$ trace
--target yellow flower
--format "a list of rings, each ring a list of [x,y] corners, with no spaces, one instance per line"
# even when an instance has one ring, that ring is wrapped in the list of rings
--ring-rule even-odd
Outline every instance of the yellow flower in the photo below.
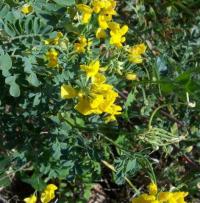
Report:
[[[99,106],[103,101],[104,100],[103,95],[99,94],[95,94],[93,93],[89,95],[91,96],[89,97],[91,97],[89,101],[90,101],[90,107],[93,109],[100,107]]]
[[[99,107],[101,110],[107,113],[112,114],[113,110],[111,109],[111,105],[113,105],[115,101],[118,96],[118,93],[117,93],[111,89],[107,91],[102,91],[102,93],[104,96],[104,100]]]
[[[116,5],[116,1],[114,0],[108,0],[105,7],[102,9],[101,13],[105,15],[116,15],[117,14],[115,10]]]
[[[91,113],[89,113],[91,109],[90,110],[89,103],[88,99],[84,97],[85,98],[81,97],[79,100],[78,104],[74,107],[75,109],[76,110],[80,113],[84,115],[88,115]]]
[[[53,199],[55,198],[55,190],[59,189],[57,188],[58,187],[53,184],[49,184],[42,193],[41,195],[41,199],[40,197],[42,203],[48,203]]]
[[[70,99],[76,97],[78,94],[76,90],[71,86],[69,85],[63,84],[61,87],[61,98],[66,99]]]
[[[96,32],[96,38],[98,39],[102,38],[106,38],[106,34],[105,30],[101,29],[103,28],[98,28]]]
[[[87,5],[83,4],[78,4],[77,6],[78,10],[82,13],[82,23],[85,24],[89,23],[90,19],[92,15],[93,10],[92,9],[92,8]]]
[[[173,193],[174,199],[175,199],[177,203],[186,203],[184,199],[188,194],[187,192],[175,192]]]
[[[90,101],[89,98],[85,97],[81,97],[80,99],[79,97],[79,101],[78,103],[75,107],[76,110],[80,113],[84,115],[89,115],[94,113],[96,114],[100,114],[103,112],[99,111],[97,110],[99,109],[92,109],[90,105]]]
[[[80,65],[81,69],[85,71],[88,77],[91,77],[91,82],[87,90],[81,90],[77,92],[72,86],[64,84],[61,87],[61,98],[66,99],[70,99],[76,97],[78,101],[74,108],[80,113],[86,116],[88,115],[95,114],[100,114],[105,113],[109,114],[106,120],[108,120],[105,122],[116,120],[115,116],[121,114],[121,112],[122,108],[119,106],[114,104],[115,101],[118,95],[118,93],[113,90],[113,86],[108,84],[105,84],[106,80],[106,77],[102,74],[98,72],[100,68],[100,63],[98,60],[94,60],[89,63],[89,65]]]
[[[99,14],[98,19],[99,27],[104,30],[108,28],[109,26],[108,21],[109,23],[112,19],[112,16],[111,15],[107,15]]]
[[[97,13],[101,12],[102,13],[104,14],[115,15],[116,13],[115,9],[116,5],[116,1],[114,0],[93,0],[92,4],[94,12]]]
[[[25,14],[28,14],[32,12],[33,11],[33,7],[32,6],[28,4],[24,4],[21,9],[21,12]]]
[[[122,43],[125,42],[126,38],[124,36],[128,30],[128,26],[126,25],[125,25],[120,28],[120,25],[116,23],[110,23],[109,26],[110,30],[111,28],[110,35],[111,35],[110,42],[111,45],[114,45],[118,47],[122,47]]]
[[[97,73],[96,75],[91,78],[92,79],[92,83],[98,85],[104,83],[106,81],[106,77],[102,74],[101,73]]]
[[[146,46],[143,42],[142,44],[139,44],[132,47],[132,51],[133,51],[138,54],[144,54],[146,50],[147,47]]]
[[[84,36],[80,36],[79,41],[79,43],[75,43],[75,51],[79,53],[83,53],[87,50],[85,50],[88,45],[88,48],[91,44],[91,41],[88,41]]]
[[[158,194],[158,198],[160,201],[164,201],[164,202],[169,200],[169,199],[173,197],[172,193],[170,192],[161,192]]]
[[[116,117],[114,116],[119,115],[121,114],[121,110],[122,110],[121,106],[113,104],[107,109],[107,111],[106,112],[110,114],[111,115],[109,115],[105,118],[105,122],[107,123],[113,121],[117,120],[116,119]]]
[[[109,0],[93,0],[92,4],[94,12],[97,13],[98,13],[102,10],[100,9],[107,8],[110,6],[111,6],[111,4]]]
[[[152,182],[152,184],[151,182],[148,186],[148,190],[150,195],[156,195],[158,191],[157,185],[156,184]]]
[[[158,193],[157,185],[153,183],[150,183],[148,187],[149,193],[150,194],[145,194],[145,193],[140,195],[140,196],[133,199],[132,198],[132,203],[186,203],[184,199],[188,194],[187,192],[162,192]]]
[[[92,77],[96,75],[98,73],[100,66],[100,62],[98,60],[94,61],[94,60],[88,65],[80,65],[80,68],[85,71],[88,77]]]
[[[184,199],[188,194],[187,192],[161,192],[158,194],[158,198],[161,203],[169,202],[169,203],[173,202],[171,203],[186,203]]]
[[[143,44],[139,44],[134,46],[129,49],[129,54],[128,58],[130,62],[137,64],[142,63],[143,61],[143,59],[141,55],[145,53],[146,49],[147,48],[145,44],[141,43]]]
[[[137,64],[139,64],[143,62],[143,59],[141,55],[131,54],[130,54],[128,58],[130,62]]]
[[[56,67],[58,64],[58,56],[59,52],[54,49],[52,49],[47,52],[45,57],[48,62],[47,66],[50,67]]]
[[[140,196],[133,199],[132,202],[133,203],[154,203],[156,201],[156,197],[152,195],[150,195],[143,193],[145,194],[140,195]]]
[[[50,39],[44,40],[44,43],[47,45],[51,44],[52,45],[58,45],[60,41],[60,40],[63,36],[62,32],[57,32],[56,38],[55,36],[53,39]]]
[[[27,203],[36,203],[37,202],[37,198],[34,194],[32,195],[31,196],[24,199],[24,202]]]
[[[125,78],[128,80],[137,80],[137,74],[129,72],[130,73],[126,73]]]

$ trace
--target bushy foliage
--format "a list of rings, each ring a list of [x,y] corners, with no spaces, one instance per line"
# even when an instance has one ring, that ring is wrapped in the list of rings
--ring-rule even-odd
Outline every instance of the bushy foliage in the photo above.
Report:
[[[200,55],[199,48],[200,20],[199,16],[198,3],[192,0],[184,1],[121,1],[107,0],[103,1],[57,0],[32,0],[28,1],[4,0],[0,2],[0,80],[1,84],[0,105],[0,134],[1,138],[0,147],[0,186],[9,188],[16,177],[23,182],[28,183],[37,193],[42,193],[48,183],[54,183],[58,188],[56,197],[58,202],[86,202],[90,195],[90,189],[93,183],[101,182],[102,177],[116,186],[126,188],[127,192],[119,202],[129,202],[135,194],[139,194],[142,187],[151,181],[171,191],[183,190],[189,192],[191,199],[198,198],[198,193],[200,181],[200,163],[198,150],[200,146],[199,127],[199,91],[200,87],[199,76]],[[21,198],[31,195],[24,192]]]

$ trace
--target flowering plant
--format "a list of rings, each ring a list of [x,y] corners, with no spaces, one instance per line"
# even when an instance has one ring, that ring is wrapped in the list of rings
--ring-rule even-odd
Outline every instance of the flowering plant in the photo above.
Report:
[[[155,183],[158,176],[158,184],[195,194],[198,189],[199,174],[198,153],[192,149],[197,149],[199,144],[198,129],[198,108],[199,78],[196,59],[192,58],[192,53],[198,54],[197,48],[194,44],[198,44],[198,40],[191,38],[190,33],[198,36],[197,27],[186,29],[186,32],[175,32],[177,13],[167,4],[157,1],[78,0],[1,0],[0,5],[0,80],[1,84],[0,107],[0,135],[3,139],[0,143],[0,187],[6,188],[19,182],[28,186],[27,193],[19,194],[19,199],[27,203],[59,201],[64,202],[86,202],[89,198],[94,183],[102,184],[106,191],[120,191],[120,193],[107,198],[120,200],[121,196],[134,203],[184,203],[187,192],[158,192],[156,184],[150,184],[148,193],[140,194],[139,188],[150,178]],[[121,184],[127,190],[125,198],[122,194]],[[187,171],[189,166],[195,171],[192,175]],[[182,47],[179,42],[184,39],[186,44]],[[171,38],[175,34],[176,44]],[[172,48],[167,36],[174,44]],[[180,5],[180,1],[171,5]],[[190,177],[197,177],[196,182]],[[194,18],[196,25],[199,19]],[[105,191],[100,193],[106,195]],[[160,16],[164,17],[159,21]]]

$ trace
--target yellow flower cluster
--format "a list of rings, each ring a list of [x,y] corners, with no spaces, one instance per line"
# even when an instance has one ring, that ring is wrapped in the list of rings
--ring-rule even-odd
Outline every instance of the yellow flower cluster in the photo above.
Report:
[[[89,22],[93,12],[97,14],[98,14],[98,21],[99,27],[96,32],[96,36],[98,39],[102,38],[106,38],[106,32],[105,30],[109,28],[110,30],[110,34],[111,38],[110,39],[110,43],[111,45],[115,45],[117,47],[122,47],[122,43],[126,40],[124,36],[128,30],[128,26],[126,25],[125,25],[121,27],[120,24],[116,23],[112,21],[113,17],[113,15],[116,15],[115,6],[116,8],[116,1],[114,0],[93,0],[92,3],[92,7],[89,6],[84,4],[78,4],[77,6],[78,10],[82,13],[82,22],[83,24],[87,24]]]
[[[122,47],[122,43],[125,42],[126,38],[124,36],[128,30],[128,26],[126,25],[125,25],[121,27],[119,26],[121,25],[115,22],[111,22],[110,24],[109,22],[109,28],[111,29],[110,33],[111,37],[110,40],[110,44],[112,44],[116,46],[117,47]]]
[[[75,43],[75,51],[79,53],[84,53],[86,50],[87,47],[89,50],[89,48],[92,43],[91,41],[87,40],[84,36],[80,36],[79,41],[80,42]]]
[[[55,191],[58,189],[56,185],[52,184],[48,184],[46,188],[44,190],[41,195],[40,200],[43,203],[48,203],[53,199],[55,198]],[[37,202],[37,198],[35,194],[31,195],[31,196],[24,199],[24,202],[27,203],[35,203]]]
[[[141,43],[143,44],[139,44],[134,46],[129,49],[129,55],[128,57],[129,61],[133,63],[138,64],[143,62],[142,54],[144,54],[146,50],[146,48],[147,48],[145,44]]]
[[[21,9],[21,12],[26,15],[32,12],[33,11],[33,7],[29,4],[24,4]]]
[[[57,67],[58,63],[58,56],[59,52],[54,49],[50,49],[46,54],[45,57],[48,62],[47,66],[50,67],[54,67],[52,68]]]
[[[188,194],[187,192],[158,192],[157,185],[153,183],[151,183],[148,187],[149,194],[144,193],[138,197],[134,198],[132,201],[132,203],[186,203],[184,199]]]
[[[107,116],[105,119],[106,122],[115,121],[116,117],[114,116],[121,114],[121,112],[122,108],[118,105],[114,104],[115,101],[118,96],[117,92],[113,90],[113,86],[109,84],[106,83],[106,77],[101,73],[99,73],[100,66],[100,62],[97,60],[98,61],[93,61],[88,65],[81,65],[80,68],[86,73],[87,77],[91,79],[91,82],[88,90],[79,90],[79,91],[75,89],[70,85],[64,84],[61,86],[61,98],[66,99],[77,98],[78,102],[75,108],[77,111],[84,115],[97,114],[107,113]]]

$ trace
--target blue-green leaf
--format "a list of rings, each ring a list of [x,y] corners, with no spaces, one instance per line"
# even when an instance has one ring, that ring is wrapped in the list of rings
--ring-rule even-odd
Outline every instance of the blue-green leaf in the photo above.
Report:
[[[0,58],[0,70],[2,70],[2,75],[6,77],[8,77],[10,75],[9,71],[12,67],[12,61],[9,55],[7,54],[3,55],[1,55]]]
[[[62,6],[70,6],[75,5],[75,0],[55,0],[53,1]]]
[[[18,84],[14,82],[10,85],[10,87],[9,92],[11,96],[15,97],[19,97],[20,95],[20,89]]]

